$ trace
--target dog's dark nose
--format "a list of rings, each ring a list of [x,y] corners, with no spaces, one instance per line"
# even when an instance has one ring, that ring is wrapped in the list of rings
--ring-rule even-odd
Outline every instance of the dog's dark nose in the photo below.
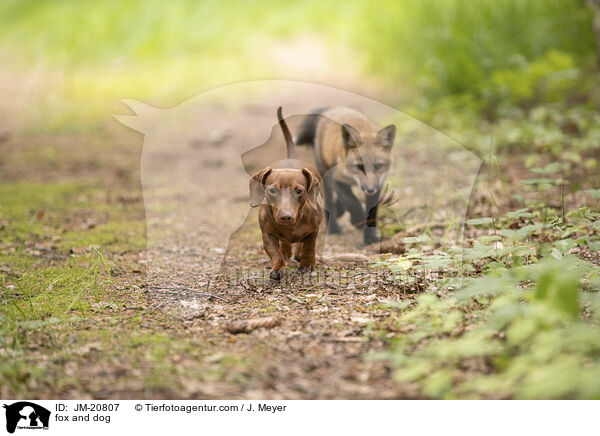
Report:
[[[281,213],[279,216],[280,221],[283,222],[289,223],[293,222],[294,218],[291,214],[287,213]]]

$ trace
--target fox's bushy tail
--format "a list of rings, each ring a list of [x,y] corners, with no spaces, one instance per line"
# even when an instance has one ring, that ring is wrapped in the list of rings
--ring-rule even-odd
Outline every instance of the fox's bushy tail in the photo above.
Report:
[[[314,145],[316,133],[317,126],[323,112],[324,112],[330,107],[322,107],[312,111],[310,114],[305,117],[301,124],[299,129],[298,134],[295,139],[295,143],[299,145]]]

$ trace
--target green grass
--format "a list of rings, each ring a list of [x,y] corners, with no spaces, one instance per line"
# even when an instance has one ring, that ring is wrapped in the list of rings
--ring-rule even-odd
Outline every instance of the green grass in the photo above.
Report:
[[[67,252],[71,249],[94,244],[115,251],[145,248],[145,218],[138,205],[127,207],[119,203],[108,203],[99,186],[83,182],[51,183],[16,182],[0,185],[0,221],[2,225],[0,232],[0,241],[4,244],[21,244],[25,242],[44,242],[63,253]],[[86,225],[86,216],[93,220],[92,225]],[[132,213],[137,213],[137,219],[132,219]]]
[[[53,365],[40,364],[39,355],[45,353],[57,362],[74,359],[63,351],[66,341],[72,340],[73,334],[98,322],[90,312],[92,304],[103,301],[116,306],[123,305],[122,295],[110,291],[113,280],[111,273],[112,254],[124,250],[140,250],[145,244],[145,224],[135,205],[126,207],[99,200],[100,187],[84,182],[43,183],[18,182],[1,184],[0,189],[0,267],[0,352],[3,357],[0,367],[0,384],[15,392],[27,392],[29,386],[45,379],[52,385],[45,389],[67,389],[78,381],[69,376],[58,376]],[[91,228],[83,225],[88,217],[106,222]],[[87,247],[71,255],[71,248]]]
[[[12,346],[19,346],[26,342],[27,337],[18,333],[19,329],[34,329],[50,324],[77,319],[83,316],[90,302],[102,297],[104,291],[100,281],[110,280],[109,263],[104,256],[123,250],[139,250],[145,247],[143,217],[131,220],[135,207],[125,211],[121,205],[93,203],[92,199],[99,188],[84,184],[72,183],[59,183],[35,184],[27,182],[5,183],[0,188],[0,195],[2,228],[0,232],[0,264],[5,266],[0,274],[1,296],[0,304],[3,338],[13,342]],[[106,223],[87,228],[76,218],[82,213],[86,216],[106,218]],[[73,222],[67,222],[70,215]]]
[[[59,266],[30,269],[19,272],[15,271],[7,278],[2,278],[11,285],[1,286],[0,299],[0,349],[4,356],[9,357],[0,367],[0,381],[14,392],[22,392],[26,390],[26,382],[36,379],[44,379],[44,370],[34,363],[36,356],[31,350],[54,348],[56,344],[51,339],[56,331],[71,332],[76,331],[78,323],[85,322],[91,302],[106,298],[105,283],[111,277],[101,273],[100,265],[105,262],[100,252],[88,257],[88,264],[83,263],[81,259],[69,259]],[[7,262],[9,266],[16,267],[20,265]],[[70,380],[66,376],[60,383]]]
[[[10,183],[0,185],[0,199],[2,206],[0,210],[0,219],[3,220],[2,243],[15,242],[33,238],[39,238],[50,230],[60,225],[65,213],[75,205],[85,206],[85,202],[78,199],[79,193],[84,194],[84,188],[73,184],[34,184],[27,182]]]

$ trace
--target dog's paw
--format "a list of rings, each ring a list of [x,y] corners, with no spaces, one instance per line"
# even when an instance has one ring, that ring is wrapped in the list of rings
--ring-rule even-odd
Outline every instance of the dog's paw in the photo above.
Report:
[[[283,269],[272,269],[270,273],[270,278],[273,280],[278,280],[278,281],[284,278],[286,274],[286,272],[285,268],[281,268]]]
[[[313,266],[309,266],[311,265],[307,266],[301,266],[299,267],[299,271],[301,274],[310,273],[313,271]]]

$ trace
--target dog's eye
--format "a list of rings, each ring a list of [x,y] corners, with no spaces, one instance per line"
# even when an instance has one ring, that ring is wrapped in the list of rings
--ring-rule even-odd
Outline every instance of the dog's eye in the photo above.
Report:
[[[304,191],[302,189],[298,188],[295,191],[298,196],[302,195]]]
[[[378,163],[379,164],[375,164],[374,168],[377,172],[377,170],[381,170],[384,166],[384,164]]]
[[[270,188],[269,191],[269,193],[273,195],[277,194],[277,189],[275,188]]]

